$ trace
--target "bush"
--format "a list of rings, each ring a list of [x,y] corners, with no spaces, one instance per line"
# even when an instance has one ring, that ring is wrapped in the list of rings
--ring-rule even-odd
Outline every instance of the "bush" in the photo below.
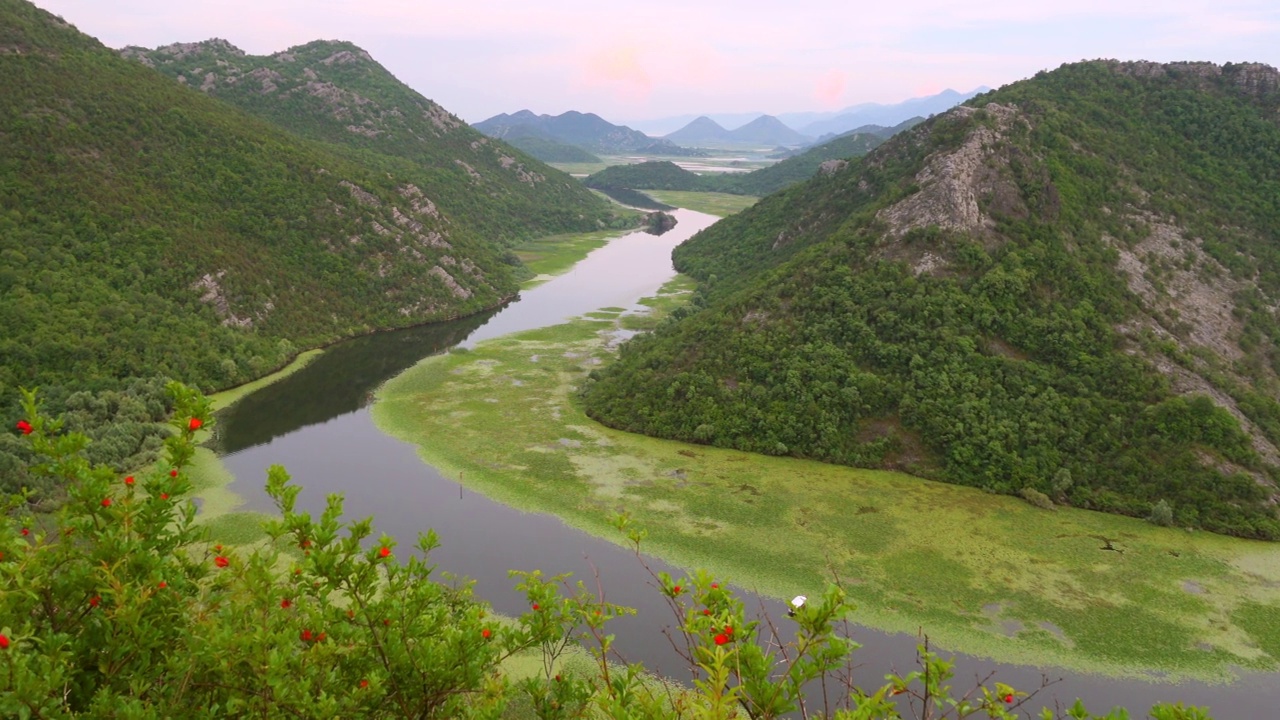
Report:
[[[513,573],[531,609],[515,619],[498,618],[472,596],[470,583],[438,584],[426,559],[437,543],[433,532],[419,536],[418,554],[400,563],[392,537],[371,538],[372,519],[342,522],[343,498],[333,494],[318,520],[294,510],[299,489],[279,465],[270,469],[267,490],[281,514],[264,525],[271,542],[240,549],[214,544],[195,523],[195,505],[179,498],[192,489],[184,470],[194,454],[193,433],[211,422],[209,403],[196,393],[174,383],[175,412],[163,467],[126,477],[82,459],[87,439],[40,415],[30,392],[19,427],[44,472],[69,480],[67,501],[55,516],[33,517],[21,496],[8,497],[0,523],[0,568],[7,586],[0,600],[0,688],[0,717],[217,717],[500,718],[507,709],[545,719],[606,717],[676,719],[780,718],[797,710],[803,689],[844,669],[856,644],[838,631],[853,609],[836,585],[796,611],[797,634],[784,640],[769,622],[748,620],[741,599],[705,572],[677,580],[662,572],[652,576],[674,613],[696,688],[674,691],[648,683],[640,666],[618,667],[607,661],[614,649],[606,624],[631,610],[611,604],[564,577],[544,578],[538,571]],[[977,717],[1013,720],[1034,696],[998,682],[976,685],[959,700],[950,693],[951,665],[925,646],[920,647],[922,671],[894,677],[871,693],[850,686],[849,708],[832,715],[845,720],[895,720],[908,707],[915,717]],[[540,653],[544,671],[517,683],[505,677],[500,664],[515,653]],[[560,656],[581,641],[596,661],[592,673],[558,671]],[[1151,715],[1162,720],[1204,720],[1201,711],[1157,706]],[[1120,720],[1123,710],[1098,719],[1078,705],[1061,718]],[[643,534],[619,519],[638,555]]]
[[[1054,502],[1046,495],[1029,486],[1023,488],[1019,491],[1019,495],[1027,502],[1037,507],[1048,510],[1057,510]]]
[[[1162,499],[1153,505],[1148,520],[1154,524],[1167,527],[1173,525],[1173,511],[1169,503],[1166,500]]]

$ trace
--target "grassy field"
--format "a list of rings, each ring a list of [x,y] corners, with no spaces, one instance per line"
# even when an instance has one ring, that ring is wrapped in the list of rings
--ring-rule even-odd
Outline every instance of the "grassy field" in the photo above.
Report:
[[[536,276],[522,284],[526,290],[570,269],[592,251],[607,244],[611,239],[637,230],[633,228],[622,230],[605,230],[587,233],[566,234],[551,236],[530,241],[514,248],[514,252]]]
[[[648,190],[644,193],[660,202],[721,217],[734,214],[754,204],[758,197],[709,192]]]
[[[1227,678],[1234,668],[1275,669],[1280,658],[1280,546],[1158,527],[1138,520],[1072,509],[1041,510],[1019,500],[906,476],[678,443],[614,431],[585,418],[574,393],[589,371],[610,361],[619,329],[640,328],[653,320],[602,311],[567,324],[484,342],[468,353],[431,357],[381,388],[372,414],[383,430],[418,445],[423,458],[454,478],[512,506],[559,515],[572,525],[616,540],[609,517],[624,509],[649,531],[646,550],[685,567],[700,567],[776,598],[817,591],[836,573],[859,604],[859,621],[890,631],[927,631],[938,646],[1013,662],[1054,665],[1116,675]],[[679,303],[690,285],[678,279],[650,303],[661,308]]]
[[[276,372],[245,384],[216,393],[207,396],[213,403],[212,409],[216,412],[233,404],[241,398],[259,389],[275,382],[303,368],[322,353],[324,349],[312,349],[301,353],[287,366]]]

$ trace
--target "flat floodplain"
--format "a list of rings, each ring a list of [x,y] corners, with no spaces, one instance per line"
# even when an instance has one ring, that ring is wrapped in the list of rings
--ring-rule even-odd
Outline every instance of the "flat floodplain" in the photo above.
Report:
[[[655,190],[644,190],[645,193],[660,202],[721,217],[732,215],[753,205],[759,198],[752,196],[712,192]]]
[[[681,566],[705,568],[743,587],[780,598],[817,590],[837,575],[859,605],[857,621],[874,628],[915,633],[922,630],[940,647],[1006,661],[1128,676],[1227,680],[1236,669],[1275,671],[1280,657],[1280,545],[1151,526],[1145,521],[1067,508],[1047,512],[1014,498],[883,471],[864,470],[662,440],[612,430],[587,419],[575,397],[587,374],[609,362],[625,328],[644,326],[646,319],[609,310],[560,325],[482,342],[469,352],[431,357],[381,387],[372,415],[381,430],[417,445],[422,459],[490,497],[526,510],[556,514],[570,524],[606,538],[619,539],[609,520],[624,510],[649,532],[645,550]],[[671,306],[687,292],[687,282],[677,277],[650,305]]]

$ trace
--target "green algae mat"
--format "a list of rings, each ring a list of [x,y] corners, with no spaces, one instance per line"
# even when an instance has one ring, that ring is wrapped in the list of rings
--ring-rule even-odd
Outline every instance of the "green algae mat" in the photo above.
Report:
[[[609,520],[623,510],[649,532],[645,550],[687,568],[703,567],[746,588],[779,598],[815,591],[838,576],[858,603],[860,623],[890,631],[925,632],[943,648],[1020,663],[1049,664],[1108,674],[1227,680],[1236,668],[1274,671],[1280,659],[1280,546],[1154,526],[1143,521],[1066,508],[1048,512],[1013,498],[907,476],[660,440],[612,430],[585,417],[574,394],[589,372],[611,361],[622,329],[654,322],[610,309],[565,324],[484,342],[469,352],[431,357],[381,388],[372,415],[381,429],[416,445],[425,461],[493,498],[526,510],[553,513],[585,531],[621,541]],[[689,286],[680,278],[648,303],[662,310],[678,303]]]

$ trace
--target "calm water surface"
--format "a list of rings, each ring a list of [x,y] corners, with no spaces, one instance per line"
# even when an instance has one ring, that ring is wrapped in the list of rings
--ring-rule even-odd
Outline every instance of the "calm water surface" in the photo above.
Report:
[[[669,257],[673,247],[716,220],[713,216],[677,209],[678,226],[660,237],[637,232],[617,239],[588,256],[571,271],[529,291],[504,309],[457,321],[358,338],[331,348],[302,370],[243,399],[220,417],[218,444],[226,464],[237,479],[232,486],[252,509],[273,510],[263,490],[267,467],[282,463],[302,487],[299,508],[320,513],[327,493],[344,493],[348,518],[376,517],[376,528],[411,546],[419,532],[434,528],[442,543],[431,555],[440,570],[475,580],[477,594],[503,613],[518,614],[527,609],[506,571],[540,569],[548,574],[571,572],[594,588],[597,573],[608,601],[639,609],[637,617],[620,619],[611,626],[627,659],[680,679],[688,676],[663,632],[675,621],[640,561],[626,549],[569,527],[553,516],[520,512],[461,487],[419,460],[414,447],[381,433],[372,422],[367,407],[377,386],[425,357],[509,333],[546,326],[605,306],[630,307],[674,276]],[[1047,668],[1005,665],[959,654],[955,686],[962,688],[994,671],[1002,681],[1028,690],[1039,686],[1043,677],[1062,680],[1037,697],[1049,704],[1081,697],[1096,711],[1118,705],[1131,708],[1139,718],[1152,703],[1177,700],[1210,707],[1217,719],[1271,720],[1280,718],[1280,675],[1254,675],[1228,687],[1191,683],[1177,685],[1096,677]],[[914,670],[916,638],[855,627],[853,635],[864,647],[855,655],[855,679],[862,685],[878,685],[887,672]],[[746,606],[770,613],[786,634],[792,630],[781,602],[744,592]],[[645,559],[654,570],[681,571],[651,558]],[[817,594],[818,588],[797,588],[797,592]]]

